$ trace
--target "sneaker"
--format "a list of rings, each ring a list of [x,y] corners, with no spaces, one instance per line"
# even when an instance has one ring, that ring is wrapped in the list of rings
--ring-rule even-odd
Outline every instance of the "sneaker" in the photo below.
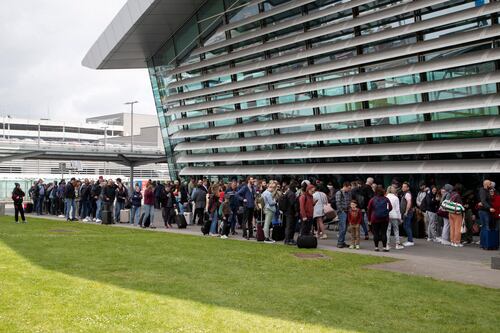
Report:
[[[325,240],[329,238],[328,237],[326,234],[322,234],[320,238],[321,239]]]
[[[218,237],[219,235],[215,233],[210,233],[210,236],[213,237]],[[170,228],[168,226],[165,227]]]
[[[375,247],[374,250],[375,252],[379,252],[380,251],[378,247]]]
[[[295,246],[298,244],[293,240],[292,240],[287,243],[286,244],[286,245]]]
[[[19,221],[15,221],[16,224],[19,224]]]
[[[425,239],[428,241],[426,242],[429,242],[434,241],[430,238]]]
[[[343,243],[345,244],[338,244],[337,247],[340,248],[344,248],[348,247],[347,244]]]
[[[395,249],[399,250],[404,249],[404,246],[400,245],[401,244],[396,244],[396,245]]]
[[[264,240],[264,243],[272,244],[276,242],[275,241],[271,239],[267,238]]]
[[[383,249],[388,251],[386,251],[387,253],[390,249],[390,245],[388,245]]]
[[[25,221],[22,221],[22,223],[27,224],[28,223],[27,220],[23,220]]]
[[[96,218],[93,218],[92,221],[95,222],[97,221]]]
[[[349,248],[350,249],[355,249],[355,246],[354,245],[350,245]]]
[[[355,248],[358,250],[360,249],[360,246],[358,245],[357,244]]]
[[[414,242],[410,242],[408,241],[402,244],[404,245],[402,246],[407,247],[413,246],[415,245]]]
[[[65,218],[65,215],[62,215],[62,214],[57,217],[61,218]]]
[[[451,245],[451,242],[444,240],[442,240],[441,243],[442,245],[449,246]]]
[[[451,246],[454,247],[458,247],[456,243],[451,243]]]
[[[102,223],[102,220],[100,219],[96,219],[96,223]]]
[[[219,238],[224,239],[228,239],[228,236],[224,235],[223,235]]]
[[[442,242],[442,238],[441,237],[437,237],[435,240],[435,242],[441,243]]]
[[[459,247],[464,247],[464,245],[460,243],[457,243],[456,246]]]
[[[383,248],[383,252],[389,252],[390,250],[390,249],[386,247],[387,248]]]

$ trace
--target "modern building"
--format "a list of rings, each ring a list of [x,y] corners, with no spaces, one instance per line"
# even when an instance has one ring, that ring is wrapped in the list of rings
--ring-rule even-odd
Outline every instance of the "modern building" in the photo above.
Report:
[[[112,152],[129,152],[132,139],[127,133],[132,133],[130,123],[130,115],[115,114],[106,116],[87,119],[86,123],[47,120],[37,120],[18,118],[7,116],[0,119],[0,149],[2,156],[4,152],[15,151],[70,151],[82,153],[78,160],[29,159],[29,160],[7,158],[5,162],[0,156],[0,198],[8,198],[16,181],[20,183],[27,190],[34,180],[42,179],[49,181],[72,177],[96,179],[100,176],[108,178],[115,178],[119,177],[127,181],[130,176],[130,168],[122,164],[108,161],[104,162],[88,160],[84,157],[84,152],[98,154]],[[146,152],[152,155],[163,156],[163,142],[158,122],[158,118],[154,115],[134,114],[134,151]],[[159,179],[163,180],[169,179],[168,164],[164,163],[150,163],[135,167],[134,172],[135,180]]]
[[[388,175],[405,174],[490,174],[500,172],[500,93],[500,1],[470,0],[202,0],[185,1],[163,0],[129,0],[82,61],[84,66],[99,69],[148,68],[172,178],[178,175],[271,175],[370,174]]]

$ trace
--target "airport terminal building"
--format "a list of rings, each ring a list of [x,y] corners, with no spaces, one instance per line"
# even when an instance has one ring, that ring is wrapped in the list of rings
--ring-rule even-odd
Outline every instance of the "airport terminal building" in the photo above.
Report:
[[[144,0],[129,0],[82,61],[85,66],[97,69],[148,68],[172,178],[179,176],[285,175],[446,174],[491,174],[500,172],[500,26],[499,22],[500,2],[489,0]]]

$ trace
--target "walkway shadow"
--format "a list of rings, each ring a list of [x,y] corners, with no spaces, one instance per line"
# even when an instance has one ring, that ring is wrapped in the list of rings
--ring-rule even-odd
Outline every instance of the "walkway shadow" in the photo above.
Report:
[[[0,241],[33,263],[44,268],[87,279],[111,284],[124,288],[149,292],[291,321],[304,322],[331,328],[367,332],[398,331],[439,331],[439,320],[429,320],[427,308],[447,304],[441,311],[453,317],[467,322],[469,309],[482,307],[485,300],[500,294],[490,294],[488,290],[474,287],[466,288],[454,284],[437,282],[427,279],[365,269],[363,266],[383,262],[387,259],[327,252],[330,259],[300,259],[293,255],[299,249],[280,246],[179,235],[88,225],[67,225],[60,222],[33,220],[28,226],[0,223]],[[455,306],[459,297],[474,297],[468,307]],[[411,300],[411,310],[401,305],[400,298]],[[371,318],[384,318],[375,326]],[[387,309],[392,309],[391,316],[387,319]]]

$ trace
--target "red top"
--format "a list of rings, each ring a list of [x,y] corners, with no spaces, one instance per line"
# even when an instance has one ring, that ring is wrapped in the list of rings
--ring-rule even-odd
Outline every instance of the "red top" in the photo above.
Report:
[[[360,225],[362,221],[362,218],[363,214],[360,209],[355,210],[357,211],[351,210],[349,210],[348,216],[348,220],[349,224],[354,225]]]
[[[153,205],[154,203],[154,192],[152,190],[146,189],[144,193],[144,204],[147,205]]]
[[[495,194],[492,198],[492,208],[496,209],[494,213],[492,213],[493,215],[496,219],[500,218],[500,196],[499,194]]]
[[[314,201],[312,195],[306,192],[307,193],[302,194],[299,199],[300,209],[300,216],[302,220],[304,218],[311,219],[313,218],[314,206]]]

